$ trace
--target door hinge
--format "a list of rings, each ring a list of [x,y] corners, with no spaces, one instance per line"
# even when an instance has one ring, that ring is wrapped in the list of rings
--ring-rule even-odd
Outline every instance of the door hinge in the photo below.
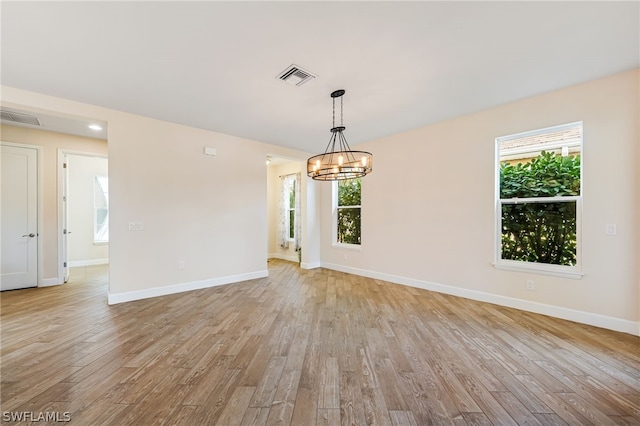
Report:
[[[67,168],[67,163],[63,163],[63,168]]]
[[[63,232],[64,235],[68,234],[67,233],[67,229],[64,229]]]
[[[63,266],[66,268],[67,266],[67,262],[64,262]]]

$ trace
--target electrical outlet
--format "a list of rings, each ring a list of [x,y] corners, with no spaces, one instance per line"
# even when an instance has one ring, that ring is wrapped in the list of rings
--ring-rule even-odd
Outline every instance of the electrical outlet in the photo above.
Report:
[[[178,269],[183,270],[185,267],[185,262],[183,260],[179,260],[178,263]]]
[[[535,289],[535,282],[532,280],[527,280],[526,283],[526,290],[530,291],[534,291]]]

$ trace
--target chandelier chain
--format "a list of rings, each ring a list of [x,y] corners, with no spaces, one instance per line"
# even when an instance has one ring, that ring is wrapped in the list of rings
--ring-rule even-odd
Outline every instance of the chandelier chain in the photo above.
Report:
[[[332,98],[333,106],[333,110],[332,125],[333,123],[332,127],[335,128],[335,98]]]

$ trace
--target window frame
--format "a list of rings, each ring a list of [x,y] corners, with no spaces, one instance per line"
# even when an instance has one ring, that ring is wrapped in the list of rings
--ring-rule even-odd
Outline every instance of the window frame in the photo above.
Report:
[[[294,241],[295,239],[296,225],[295,227],[296,209],[296,202],[295,197],[297,178],[294,176],[290,181],[288,185],[287,196],[287,203],[285,219],[286,223],[286,228],[288,230],[288,241]],[[292,194],[294,198],[293,207],[291,207],[291,198]],[[293,211],[293,227],[291,223],[291,214]],[[293,228],[293,236],[292,237],[290,230]]]
[[[570,123],[498,137],[495,140],[495,158],[494,165],[495,177],[494,214],[494,267],[498,269],[555,276],[566,278],[579,279],[584,275],[582,271],[582,217],[584,170],[583,152],[584,148],[584,128],[582,120]],[[535,136],[560,131],[564,129],[572,128],[580,125],[580,141],[578,155],[580,155],[580,193],[576,196],[566,196],[500,199],[500,142],[530,136]],[[572,266],[531,262],[518,260],[502,259],[502,206],[507,204],[530,203],[556,203],[559,202],[576,202],[576,264]]]
[[[360,205],[340,206],[337,204],[339,203],[338,199],[339,191],[338,187],[340,180],[333,182],[332,189],[332,245],[333,247],[356,251],[360,251],[362,246],[362,225],[360,230],[361,238],[360,244],[338,242],[338,209],[347,209],[356,208],[360,210],[360,214],[362,215],[362,180],[361,183],[361,191],[360,195],[361,203]],[[357,180],[362,178],[353,178]]]

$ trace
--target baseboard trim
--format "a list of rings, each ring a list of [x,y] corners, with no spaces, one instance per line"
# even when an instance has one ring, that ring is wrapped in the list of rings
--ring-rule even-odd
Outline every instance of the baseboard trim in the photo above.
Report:
[[[303,269],[313,269],[321,267],[321,262],[302,262],[299,266]]]
[[[75,267],[90,266],[108,264],[110,259],[106,258],[102,258],[100,259],[94,259],[75,261],[69,261],[68,263],[68,267]]]
[[[63,283],[59,281],[58,278],[49,278],[47,279],[43,279],[39,286],[37,287],[45,287],[54,286],[62,284]]]
[[[271,259],[273,258],[278,259],[290,261],[298,263],[299,259],[297,254],[291,255],[284,254],[280,253],[272,253],[268,255],[268,258]]]
[[[633,321],[551,305],[466,289],[439,283],[425,281],[399,276],[340,265],[322,262],[321,266],[325,268],[338,271],[413,287],[436,292],[499,305],[567,320],[629,334],[640,336],[640,322]]]
[[[300,264],[300,268],[307,270],[309,269],[313,269],[321,267],[321,262],[300,262],[298,257],[294,255],[285,255],[278,253],[272,253],[268,255],[269,260],[273,258],[278,259],[295,262]]]
[[[108,293],[108,304],[111,305],[144,299],[162,296],[189,291],[229,284],[254,279],[263,278],[268,276],[268,270],[263,270],[248,273],[215,278],[197,281],[188,282],[165,286],[121,293]]]

